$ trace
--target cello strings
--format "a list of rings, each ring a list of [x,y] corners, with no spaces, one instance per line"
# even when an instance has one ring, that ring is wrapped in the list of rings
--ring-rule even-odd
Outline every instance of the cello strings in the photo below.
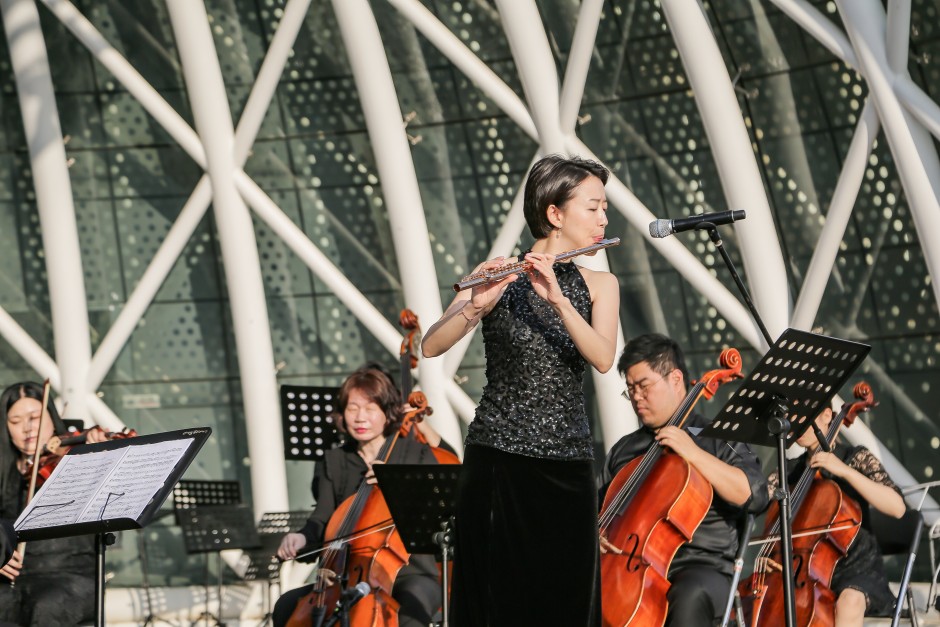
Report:
[[[599,527],[605,531],[612,521],[626,506],[632,499],[638,487],[642,484],[652,467],[659,458],[662,448],[654,441],[632,475],[619,490],[608,509],[602,512]],[[697,382],[665,426],[681,426],[685,421],[699,399],[704,389],[704,381]]]

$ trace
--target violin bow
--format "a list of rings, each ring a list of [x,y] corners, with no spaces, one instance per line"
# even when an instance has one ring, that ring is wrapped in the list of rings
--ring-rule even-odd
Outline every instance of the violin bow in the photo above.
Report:
[[[38,476],[39,462],[41,457],[41,453],[45,445],[39,441],[44,417],[47,410],[50,390],[50,381],[47,377],[43,384],[42,405],[36,439],[37,439],[35,450],[33,455],[31,476],[26,501],[27,506],[34,496]]]
[[[43,419],[47,409],[50,391],[50,380],[46,378],[43,385],[42,403],[36,438],[36,445],[32,460],[32,466],[30,480],[26,498],[26,505],[28,506],[34,495],[37,482],[40,457],[45,443],[40,443],[40,436],[42,429]],[[17,548],[21,557],[21,562],[24,561],[24,553],[26,545],[25,541],[18,543]],[[15,585],[15,581],[11,581],[11,587]]]

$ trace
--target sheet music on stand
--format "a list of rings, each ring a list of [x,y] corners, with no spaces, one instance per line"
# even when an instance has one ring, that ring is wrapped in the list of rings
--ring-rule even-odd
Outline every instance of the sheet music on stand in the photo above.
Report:
[[[211,428],[193,428],[74,447],[61,459],[53,472],[20,515],[14,525],[20,542],[83,535],[94,535],[96,556],[95,605],[95,626],[104,627],[105,556],[106,547],[114,542],[114,531],[141,529],[150,522],[168,496],[172,488],[189,466],[211,433]]]
[[[860,343],[787,328],[731,397],[712,422],[702,430],[701,436],[771,447],[777,447],[777,438],[768,428],[765,422],[767,413],[776,399],[785,399],[787,418],[790,424],[786,439],[788,446],[795,442],[812,423],[866,357],[871,347]]]
[[[60,461],[51,475],[17,519],[15,525],[20,540],[25,541],[141,528],[148,524],[168,495],[173,486],[189,465],[210,434],[210,428],[197,428],[111,441],[72,448]]]

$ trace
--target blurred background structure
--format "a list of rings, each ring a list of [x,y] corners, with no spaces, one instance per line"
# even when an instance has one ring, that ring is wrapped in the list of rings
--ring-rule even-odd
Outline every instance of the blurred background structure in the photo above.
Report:
[[[187,478],[238,481],[256,514],[311,507],[309,462],[284,462],[277,385],[335,385],[365,360],[397,362],[399,309],[408,306],[429,326],[449,303],[452,283],[488,257],[512,254],[531,241],[521,217],[520,185],[532,160],[551,151],[595,157],[612,169],[608,235],[623,243],[584,263],[607,265],[620,279],[622,337],[659,330],[685,345],[693,374],[714,368],[722,346],[741,348],[747,370],[764,350],[727,273],[704,233],[692,232],[653,242],[645,227],[653,219],[746,208],[748,219],[722,231],[772,336],[791,326],[869,343],[873,352],[842,395],[861,377],[870,382],[881,405],[845,434],[876,449],[901,485],[936,480],[940,469],[940,164],[940,2],[933,0],[228,0],[0,0],[4,30],[0,58],[0,383],[50,377],[67,417],[148,433],[205,424],[215,431]],[[484,383],[481,339],[474,337],[444,357],[422,362],[417,373],[441,433],[456,446]],[[150,581],[157,586],[199,585],[203,559],[186,556],[172,518],[148,527]],[[615,372],[588,380],[598,454],[636,425]],[[127,534],[109,560],[113,588],[141,584],[138,544]]]

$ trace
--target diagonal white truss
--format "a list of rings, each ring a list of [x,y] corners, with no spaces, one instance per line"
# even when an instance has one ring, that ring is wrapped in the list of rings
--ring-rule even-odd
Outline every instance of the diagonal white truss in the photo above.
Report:
[[[167,0],[197,127],[194,131],[67,0],[41,0],[142,105],[205,172],[122,311],[93,356],[90,349],[86,309],[77,317],[75,303],[86,303],[66,162],[35,0],[0,0],[24,117],[46,251],[57,358],[55,362],[1,309],[0,332],[41,375],[48,376],[72,408],[85,407],[98,422],[114,426],[118,419],[95,393],[212,201],[215,208],[230,290],[236,273],[242,286],[232,292],[233,317],[245,400],[256,512],[287,508],[284,466],[266,452],[282,448],[269,417],[277,401],[273,353],[257,259],[230,251],[255,245],[247,207],[253,211],[333,292],[388,351],[397,353],[401,335],[242,169],[310,4],[310,0],[288,0],[237,128],[227,115],[214,119],[209,111],[228,110],[204,5],[193,0]],[[910,3],[890,2],[887,16],[877,0],[837,0],[849,36],[802,0],[772,0],[779,8],[866,79],[871,94],[861,118],[811,264],[791,318],[783,263],[764,189],[729,77],[699,2],[662,0],[662,5],[691,83],[730,207],[747,207],[748,221],[734,227],[755,301],[773,335],[787,326],[811,327],[864,172],[866,159],[881,123],[898,166],[921,240],[936,299],[940,302],[940,267],[938,186],[940,167],[929,133],[940,138],[940,108],[906,76]],[[534,0],[497,1],[529,107],[417,0],[387,0],[535,142],[541,150],[594,155],[573,133],[603,5],[602,0],[582,1],[568,64],[561,85]],[[442,312],[430,244],[403,238],[424,224],[424,213],[400,112],[383,47],[368,0],[334,0],[333,6],[352,65],[388,208],[405,301],[425,321],[434,321]],[[763,344],[744,307],[676,238],[655,241],[655,248],[754,348]],[[474,404],[453,380],[469,338],[446,357],[422,362],[419,377],[436,410],[435,423],[449,441],[460,442],[456,414],[469,421]],[[627,429],[615,376],[596,379],[601,420],[608,445]],[[616,176],[607,187],[612,204],[648,240],[646,226],[655,216]],[[510,253],[523,227],[518,197],[494,243],[493,254]],[[914,480],[860,424],[847,434],[877,448],[893,476],[903,484]]]

